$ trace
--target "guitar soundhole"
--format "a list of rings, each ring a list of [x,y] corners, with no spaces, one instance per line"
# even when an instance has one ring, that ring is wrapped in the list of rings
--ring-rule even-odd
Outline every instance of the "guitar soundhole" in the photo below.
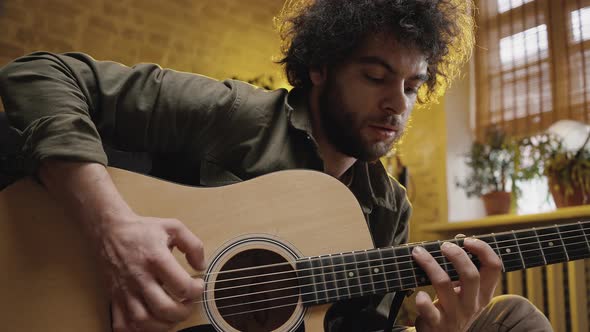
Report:
[[[282,326],[291,316],[295,310],[299,295],[297,277],[292,267],[285,258],[271,251],[259,249],[250,249],[237,254],[229,260],[221,269],[216,282],[214,294],[215,303],[220,314],[227,323],[239,331],[272,331]]]

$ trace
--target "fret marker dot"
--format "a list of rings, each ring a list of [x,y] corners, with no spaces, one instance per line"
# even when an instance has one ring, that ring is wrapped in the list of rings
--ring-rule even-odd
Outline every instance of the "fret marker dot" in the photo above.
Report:
[[[379,269],[378,268],[374,268],[373,272],[374,270],[374,273],[379,273]]]
[[[474,257],[473,256],[472,254],[468,254],[468,256],[470,259]]]
[[[349,272],[348,276],[349,274],[349,277],[354,277],[354,272]]]
[[[425,283],[426,281],[425,277],[421,277],[420,280],[421,283]]]
[[[508,247],[506,250],[507,253],[510,253],[511,251],[510,247],[509,249]]]
[[[555,244],[553,242],[549,242],[549,246],[551,247]]]

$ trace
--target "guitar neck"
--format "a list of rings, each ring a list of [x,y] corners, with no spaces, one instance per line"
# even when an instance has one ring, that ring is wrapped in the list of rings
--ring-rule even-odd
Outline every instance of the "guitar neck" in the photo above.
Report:
[[[297,261],[296,267],[300,282],[300,292],[303,302],[308,305],[321,304],[372,294],[381,294],[424,286],[430,284],[425,272],[413,261],[411,253],[415,246],[422,246],[433,256],[453,280],[458,280],[458,275],[452,264],[441,253],[440,247],[444,241],[435,241],[409,244],[401,246],[374,249],[303,258]],[[590,221],[580,222],[476,236],[475,237],[489,244],[502,260],[503,272],[508,272],[546,265],[582,259],[590,257]],[[452,239],[445,242],[452,242],[463,248],[463,239]],[[478,258],[468,253],[475,265],[479,268]]]

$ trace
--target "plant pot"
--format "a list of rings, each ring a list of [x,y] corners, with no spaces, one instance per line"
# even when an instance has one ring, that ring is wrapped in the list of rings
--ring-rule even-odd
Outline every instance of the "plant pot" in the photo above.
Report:
[[[509,192],[495,191],[482,195],[482,197],[487,215],[491,215],[506,214],[510,211],[511,203],[511,193]]]
[[[576,184],[572,184],[572,192],[566,196],[566,189],[565,185],[560,184],[555,176],[549,176],[548,180],[550,191],[552,195],[557,208],[573,206],[588,204],[590,204],[590,192],[584,192],[584,189],[580,186]]]

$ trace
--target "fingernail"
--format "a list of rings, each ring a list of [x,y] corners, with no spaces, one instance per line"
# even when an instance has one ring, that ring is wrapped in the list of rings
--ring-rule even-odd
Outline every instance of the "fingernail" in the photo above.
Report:
[[[426,251],[423,247],[419,246],[416,246],[415,248],[414,246],[413,253],[418,254],[422,254],[426,253]]]
[[[205,283],[203,279],[196,279],[197,281],[198,286],[202,293],[203,290],[204,292],[205,287]]]
[[[446,248],[446,249],[450,248],[457,247],[456,245],[450,242],[443,242],[441,246],[441,248]]]
[[[479,241],[478,239],[474,238],[467,238],[464,240],[464,244],[466,242],[472,244],[478,243],[476,242]]]
[[[422,300],[420,301],[430,300],[430,295],[427,293],[423,291],[419,291],[416,295],[416,300]]]

